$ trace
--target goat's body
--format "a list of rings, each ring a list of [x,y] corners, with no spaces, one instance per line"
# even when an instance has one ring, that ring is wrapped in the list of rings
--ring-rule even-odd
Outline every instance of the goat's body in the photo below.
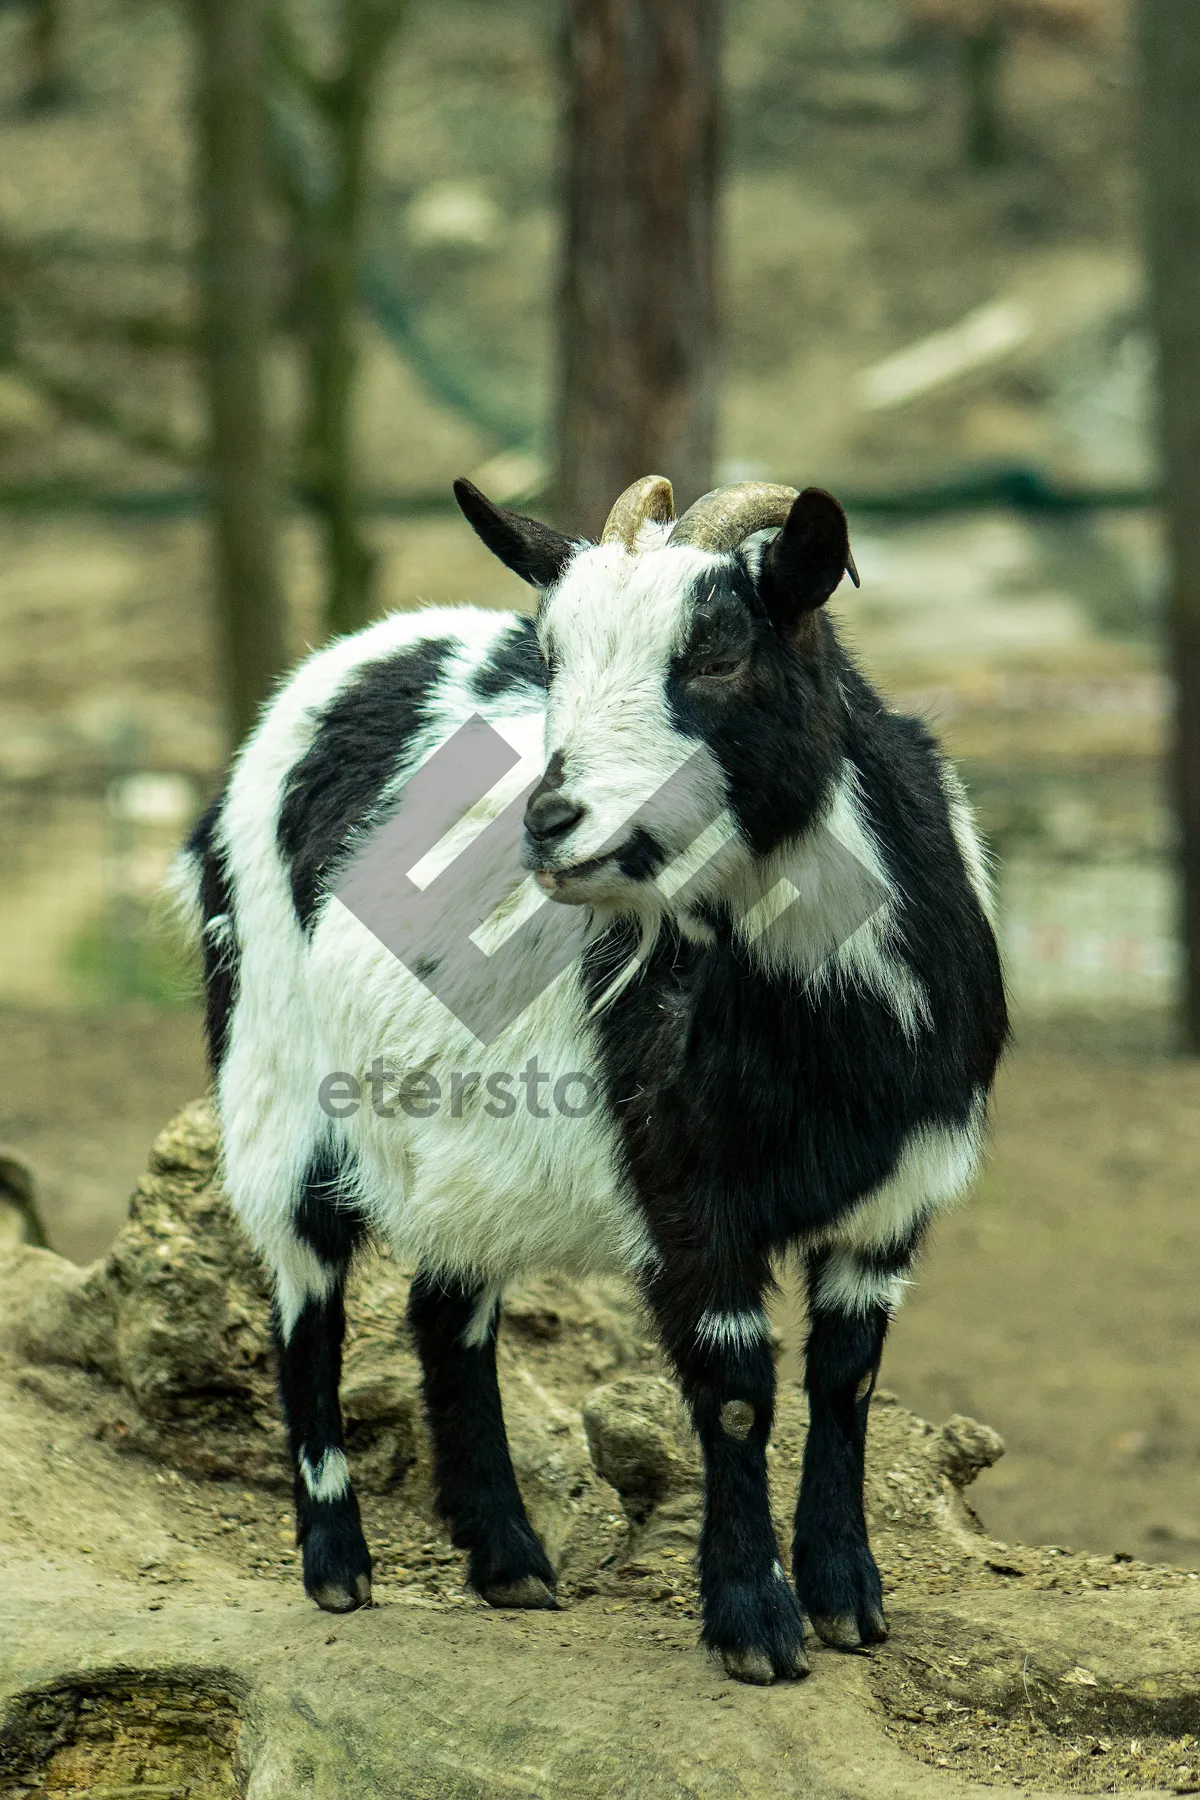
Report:
[[[275,1278],[282,1389],[291,1432],[307,1584],[324,1606],[361,1604],[370,1580],[337,1414],[342,1282],[355,1246],[370,1232],[418,1269],[410,1317],[425,1371],[439,1492],[481,1590],[498,1603],[544,1604],[554,1576],[524,1517],[503,1438],[494,1359],[500,1293],[530,1271],[624,1272],[639,1286],[684,1385],[705,1450],[710,1493],[701,1559],[707,1636],[751,1680],[802,1668],[796,1601],[784,1597],[764,1485],[774,1383],[763,1304],[776,1258],[795,1249],[806,1263],[813,1328],[808,1361],[814,1415],[793,1552],[804,1604],[831,1642],[861,1642],[883,1630],[879,1586],[860,1517],[865,1405],[889,1317],[930,1216],[960,1195],[974,1173],[1006,1017],[982,857],[959,786],[920,726],[887,713],[820,618],[810,630],[792,701],[805,731],[771,792],[758,790],[753,735],[729,716],[704,747],[708,715],[672,688],[679,652],[672,585],[650,586],[630,617],[627,673],[618,670],[623,643],[595,625],[587,584],[628,580],[628,559],[599,547],[580,578],[578,612],[560,620],[582,673],[553,716],[547,665],[529,619],[462,607],[394,616],[310,658],[275,698],[189,848],[184,881],[200,898],[225,1189]],[[580,918],[579,955],[539,992],[524,964],[561,912],[525,883],[519,953],[479,960],[504,937],[450,881],[437,956],[469,955],[508,1023],[485,1043],[426,984],[438,960],[397,959],[336,893],[347,872],[385,830],[415,772],[477,717],[513,749],[517,764],[441,838],[396,864],[397,885],[425,886],[476,841],[495,857],[485,827],[537,780],[556,734],[591,780],[599,843],[683,766],[699,769],[660,835],[636,830]],[[661,565],[705,586],[727,566],[685,550]],[[744,1431],[727,1423],[732,1395],[752,1422]],[[562,783],[557,754],[536,793]],[[750,564],[732,571],[753,607]]]
[[[486,1048],[338,901],[327,896],[349,852],[421,760],[475,714],[538,763],[545,701],[522,617],[461,608],[396,616],[312,659],[284,692],[245,751],[203,846],[224,876],[204,929],[232,979],[218,1079],[226,1187],[244,1225],[275,1272],[285,1320],[322,1281],[296,1216],[315,1167],[340,1172],[334,1206],[351,1208],[404,1259],[498,1291],[528,1271],[637,1273],[654,1253],[649,1223],[669,1195],[736,1246],[747,1232],[768,1252],[821,1243],[838,1251],[837,1281],[870,1292],[869,1257],[906,1242],[928,1213],[958,1197],[975,1169],[996,1024],[982,1008],[974,1044],[946,1016],[942,995],[963,980],[952,951],[973,962],[972,983],[997,983],[970,881],[957,883],[967,923],[957,947],[944,940],[955,866],[982,883],[977,848],[931,747],[911,724],[880,713],[872,742],[834,803],[836,840],[881,867],[905,930],[841,948],[839,974],[804,968],[812,931],[803,898],[754,947],[734,935],[699,944],[669,929],[634,982],[598,1017],[588,1012],[622,954],[620,924],[597,928],[586,955]],[[608,1103],[567,1118],[515,1079],[532,1054],[552,1077],[578,1072]],[[390,1072],[432,1070],[443,1090],[437,1105],[414,1117],[389,1097],[373,1106],[367,1073],[378,1058]],[[382,744],[374,777],[332,794],[344,734]],[[362,1100],[333,1121],[314,1104],[323,1080],[345,1070],[363,1084]],[[312,842],[321,826],[332,850],[312,890]],[[666,1164],[642,1143],[642,1118],[672,1122],[649,1139],[669,1153]],[[916,814],[927,841],[901,847],[894,832]],[[896,821],[896,791],[917,773],[923,786]],[[806,854],[792,846],[779,862],[793,880]],[[822,931],[839,933],[817,879]],[[309,856],[287,856],[282,817]],[[451,1105],[450,1079],[478,1077]]]

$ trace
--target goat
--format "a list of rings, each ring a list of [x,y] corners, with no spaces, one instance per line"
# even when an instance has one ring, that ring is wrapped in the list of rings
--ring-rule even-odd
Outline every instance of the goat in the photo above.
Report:
[[[556,1574],[526,1516],[507,1447],[495,1368],[501,1293],[525,1271],[624,1272],[636,1284],[683,1390],[703,1450],[706,1499],[698,1554],[704,1640],[736,1678],[761,1683],[805,1674],[804,1615],[826,1643],[849,1649],[886,1636],[879,1574],[868,1544],[861,1489],[868,1408],[889,1321],[931,1218],[965,1190],[980,1155],[987,1098],[1008,1028],[985,861],[961,785],[919,722],[889,712],[841,646],[824,604],[853,565],[843,509],[826,493],[749,482],[713,491],[675,521],[669,482],[648,476],[619,498],[599,545],[571,539],[456,482],[458,504],[485,545],[538,592],[537,617],[464,607],[396,613],[309,656],[269,703],[176,871],[202,916],[208,1031],[228,1198],[273,1275],[280,1392],[295,1465],[297,1526],[307,1593],[335,1613],[369,1603],[371,1563],[347,1464],[338,1395],[347,1267],[369,1233],[415,1267],[408,1318],[422,1368],[438,1501],[478,1593],[496,1607],[554,1607]],[[766,1456],[776,1376],[766,1306],[776,1261],[794,1249],[807,1273],[809,1428],[787,1581],[769,1509]],[[505,753],[465,797],[437,787],[423,830],[371,863],[407,799],[465,732],[483,730]],[[422,913],[438,944],[402,962],[372,907]],[[500,1005],[477,1030],[437,983],[458,955],[465,991]],[[507,921],[488,955],[467,940],[488,911]],[[523,1062],[524,1106],[505,1072]]]

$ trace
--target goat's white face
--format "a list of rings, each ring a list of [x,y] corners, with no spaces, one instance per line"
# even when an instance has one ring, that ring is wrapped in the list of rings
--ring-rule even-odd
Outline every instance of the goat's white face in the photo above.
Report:
[[[525,860],[548,895],[565,902],[654,908],[702,865],[707,896],[726,839],[760,855],[809,826],[826,800],[839,758],[837,679],[831,674],[830,639],[816,615],[851,563],[843,509],[827,493],[745,484],[715,491],[669,524],[670,485],[651,476],[622,495],[600,545],[582,544],[524,516],[496,507],[467,482],[456,483],[458,503],[481,538],[509,567],[542,591],[536,628],[548,674],[544,778],[530,796],[525,813]]]
[[[682,729],[669,701],[668,684],[673,665],[689,640],[696,595],[722,559],[689,547],[667,548],[658,543],[634,555],[612,544],[581,549],[542,605],[537,630],[550,675],[545,740],[547,771],[543,798],[527,813],[527,860],[550,895],[571,902],[618,899],[632,886],[639,886],[686,849],[718,817],[726,802],[721,766],[701,738]]]

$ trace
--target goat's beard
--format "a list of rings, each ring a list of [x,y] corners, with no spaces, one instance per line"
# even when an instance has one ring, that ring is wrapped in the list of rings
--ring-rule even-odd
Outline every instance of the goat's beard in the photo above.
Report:
[[[644,969],[654,949],[668,913],[667,905],[651,882],[634,883],[622,877],[626,891],[620,899],[592,901],[593,927],[597,935],[613,925],[631,920],[639,929],[638,943],[632,954],[615,958],[611,977],[590,1008],[590,1016],[595,1016],[612,1004]]]

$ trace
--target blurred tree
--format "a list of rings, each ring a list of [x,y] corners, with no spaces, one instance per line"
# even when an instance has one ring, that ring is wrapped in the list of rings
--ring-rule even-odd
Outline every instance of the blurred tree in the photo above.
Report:
[[[277,492],[273,477],[267,397],[267,368],[272,312],[271,261],[265,226],[266,126],[264,102],[265,0],[192,0],[198,47],[199,179],[203,237],[202,276],[210,422],[210,474],[214,524],[217,616],[227,728],[235,744],[253,724],[259,707],[286,662],[286,609],[279,568]]]
[[[1182,933],[1185,953],[1184,1022],[1188,1048],[1200,1053],[1200,503],[1200,201],[1200,14],[1193,0],[1140,0],[1140,28],[1143,74],[1144,194],[1153,312],[1159,347],[1161,436],[1164,460],[1168,537],[1172,569],[1169,611],[1169,651],[1176,690],[1171,775],[1180,828]]]
[[[361,269],[368,125],[387,48],[403,19],[407,0],[341,0],[335,11],[335,43],[331,69],[323,68],[320,52],[308,46],[279,0],[272,15],[274,113],[277,173],[294,227],[300,320],[307,347],[307,416],[302,461],[302,486],[323,527],[327,573],[326,625],[330,632],[352,631],[371,618],[374,557],[364,535],[353,451],[353,408],[357,361],[357,298]]]
[[[977,29],[964,31],[960,39],[965,92],[964,147],[966,163],[975,168],[992,167],[1003,160],[1005,148],[1000,109],[1000,76],[1005,34],[998,16],[982,21]]]
[[[638,477],[654,471],[671,477],[683,505],[711,486],[716,390],[715,208],[722,31],[722,0],[567,0],[565,21],[566,105],[566,219],[559,306],[556,509],[571,527],[598,534],[616,495]]]
[[[28,112],[46,111],[62,105],[67,97],[63,48],[63,0],[29,0],[28,75],[22,103]]]
[[[1114,35],[1113,0],[908,0],[909,17],[921,28],[948,35],[957,42],[964,83],[963,149],[967,165],[981,170],[1004,162],[1008,147],[1003,117],[1001,84],[1005,49],[1014,34],[1022,30],[1050,40],[1076,41]]]

